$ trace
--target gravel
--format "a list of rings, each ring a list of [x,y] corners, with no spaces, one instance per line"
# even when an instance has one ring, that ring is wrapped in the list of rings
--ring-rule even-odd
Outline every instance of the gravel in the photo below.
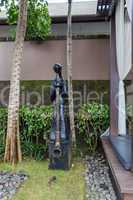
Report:
[[[104,157],[101,153],[97,153],[93,156],[86,156],[86,170],[85,175],[86,185],[87,189],[86,200],[117,200],[117,198],[114,190],[112,184],[109,173],[109,168],[107,163]]]
[[[13,195],[15,194],[17,190],[26,179],[27,181],[28,175],[27,177],[26,173],[20,171],[16,173],[14,172],[4,171],[0,171],[0,200],[8,200],[12,199]]]

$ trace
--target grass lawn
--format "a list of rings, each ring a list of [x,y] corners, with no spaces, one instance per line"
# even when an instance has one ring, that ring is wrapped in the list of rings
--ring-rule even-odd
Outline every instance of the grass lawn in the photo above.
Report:
[[[75,161],[74,165],[70,171],[58,171],[48,170],[48,162],[46,161],[42,162],[36,161],[25,161],[20,164],[14,167],[8,164],[0,164],[0,170],[10,170],[17,171],[21,170],[26,172],[30,177],[29,178],[22,186],[18,191],[13,199],[14,200],[84,200],[85,194],[85,187],[83,174],[84,170],[84,166],[81,161]],[[57,180],[50,185],[52,186],[49,186],[48,182],[51,176],[56,176]]]

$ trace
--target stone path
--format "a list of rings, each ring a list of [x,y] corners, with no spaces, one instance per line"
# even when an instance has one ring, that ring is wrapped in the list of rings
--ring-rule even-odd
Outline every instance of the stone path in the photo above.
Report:
[[[87,191],[86,199],[89,200],[117,200],[114,189],[113,188],[109,174],[109,168],[103,155],[99,153],[98,153],[94,156],[87,156],[86,159],[86,173],[85,177],[86,181]]]
[[[20,186],[28,177],[24,172],[20,172],[14,173],[6,171],[2,171],[1,173],[0,171],[0,200],[8,200],[12,199],[13,195],[17,192],[16,191]]]

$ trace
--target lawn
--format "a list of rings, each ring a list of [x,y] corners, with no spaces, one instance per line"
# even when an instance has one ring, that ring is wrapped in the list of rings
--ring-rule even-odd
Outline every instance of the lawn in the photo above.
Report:
[[[70,171],[58,171],[48,170],[48,163],[47,161],[41,162],[31,160],[33,161],[25,161],[18,165],[14,167],[8,164],[0,164],[0,170],[13,170],[17,171],[21,170],[26,172],[30,177],[29,178],[22,186],[18,191],[13,199],[14,200],[84,200],[85,194],[85,187],[83,174],[84,170],[84,166],[81,161],[76,161]],[[52,185],[48,184],[51,177],[54,177],[52,176],[56,176],[56,181],[51,184]]]

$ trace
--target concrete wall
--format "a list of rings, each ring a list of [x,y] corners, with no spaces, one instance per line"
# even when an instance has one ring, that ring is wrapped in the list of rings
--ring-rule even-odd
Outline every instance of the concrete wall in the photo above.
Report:
[[[108,80],[109,68],[109,39],[87,39],[85,40],[73,40],[73,80]],[[66,41],[62,40],[51,40],[40,43],[34,42],[25,42],[24,55],[22,68],[21,79],[24,80],[52,80],[53,74],[52,67],[54,63],[61,63],[65,65],[66,61]],[[0,42],[0,80],[9,80],[10,78],[11,66],[12,56],[14,44],[13,42]]]
[[[73,23],[72,30],[72,31],[73,36],[82,35],[87,36],[94,35],[92,36],[103,35],[109,35],[109,22],[84,22],[80,23]],[[67,28],[66,23],[59,23],[55,24],[52,24],[51,27],[51,35],[59,37],[60,36],[66,36],[67,30]],[[4,25],[0,25],[0,38],[7,38],[12,36],[13,29],[15,29],[15,26]]]

